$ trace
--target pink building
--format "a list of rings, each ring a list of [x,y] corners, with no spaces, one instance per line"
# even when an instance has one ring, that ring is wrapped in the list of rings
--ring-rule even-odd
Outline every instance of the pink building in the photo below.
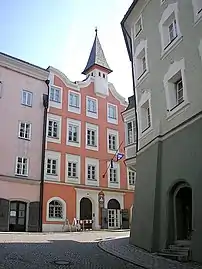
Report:
[[[40,207],[40,182],[43,172],[41,173],[43,167],[42,163],[43,157],[43,133],[44,117],[46,113],[44,106],[46,102],[46,97],[48,93],[47,81],[48,77],[48,71],[46,70],[10,56],[0,53],[0,121],[1,125],[0,130],[0,231],[39,231]]]

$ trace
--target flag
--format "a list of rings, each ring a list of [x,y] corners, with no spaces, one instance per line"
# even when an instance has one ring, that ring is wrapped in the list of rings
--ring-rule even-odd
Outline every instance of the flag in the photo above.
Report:
[[[117,153],[117,161],[121,160],[124,156],[124,154],[122,153]]]

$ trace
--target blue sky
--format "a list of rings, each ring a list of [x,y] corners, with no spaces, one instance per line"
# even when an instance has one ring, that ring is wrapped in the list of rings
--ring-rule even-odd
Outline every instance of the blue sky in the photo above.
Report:
[[[109,76],[109,81],[114,84],[118,92],[126,98],[133,94],[132,87],[132,83],[131,68],[124,41],[120,25],[120,22],[133,0],[35,0],[20,0],[16,1],[12,0],[1,0],[0,17],[0,30],[1,36],[0,47],[0,51],[22,59],[45,68],[50,65],[56,67],[66,74],[71,81],[80,80],[84,78],[81,74],[86,64],[93,42],[95,34],[94,28],[98,26],[98,35],[106,57],[110,67],[113,71]]]

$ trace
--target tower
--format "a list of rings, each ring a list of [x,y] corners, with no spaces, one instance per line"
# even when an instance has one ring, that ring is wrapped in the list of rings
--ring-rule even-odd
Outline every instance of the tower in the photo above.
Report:
[[[107,62],[101,45],[98,37],[97,30],[96,28],[95,31],[95,37],[93,45],[85,68],[82,74],[86,75],[86,77],[91,76],[93,77],[94,81],[94,89],[95,93],[104,96],[108,95],[108,74],[112,72]]]

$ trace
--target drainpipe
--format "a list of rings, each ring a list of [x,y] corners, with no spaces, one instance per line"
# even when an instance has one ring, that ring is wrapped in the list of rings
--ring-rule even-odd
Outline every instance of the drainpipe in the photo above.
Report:
[[[42,232],[42,228],[43,210],[43,203],[44,185],[44,170],[45,156],[46,138],[47,114],[48,107],[49,103],[49,80],[46,80],[45,82],[48,88],[48,94],[43,94],[43,104],[44,108],[43,121],[43,128],[42,141],[42,145],[41,164],[41,170],[40,189],[40,197],[39,214],[39,231]]]
[[[138,125],[137,110],[137,106],[136,101],[137,101],[135,89],[135,81],[134,68],[134,64],[132,52],[132,40],[126,29],[124,25],[124,24],[123,22],[122,27],[123,31],[125,35],[129,38],[130,54],[129,56],[131,61],[132,69],[132,78],[133,84],[134,100],[135,117],[136,133],[136,155],[138,151]]]

